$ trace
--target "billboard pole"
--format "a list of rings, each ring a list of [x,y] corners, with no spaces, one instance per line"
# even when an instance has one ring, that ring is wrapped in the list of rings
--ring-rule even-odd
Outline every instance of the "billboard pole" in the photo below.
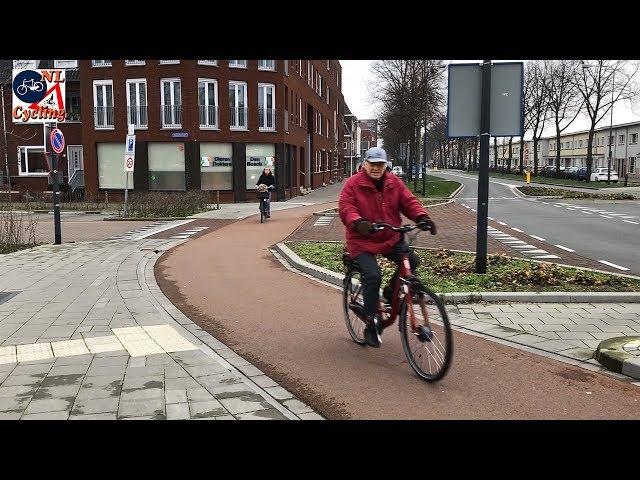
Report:
[[[477,220],[476,259],[476,273],[485,274],[487,265],[487,237],[488,215],[489,179],[489,153],[490,131],[490,105],[491,83],[491,60],[484,60],[482,66],[481,102],[480,147],[480,159],[478,179]]]

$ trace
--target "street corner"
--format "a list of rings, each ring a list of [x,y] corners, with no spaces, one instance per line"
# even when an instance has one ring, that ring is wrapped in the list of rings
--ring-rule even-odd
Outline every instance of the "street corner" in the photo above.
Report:
[[[640,380],[640,336],[624,336],[611,338],[603,341],[598,345],[595,355],[596,360],[608,370],[635,378]]]

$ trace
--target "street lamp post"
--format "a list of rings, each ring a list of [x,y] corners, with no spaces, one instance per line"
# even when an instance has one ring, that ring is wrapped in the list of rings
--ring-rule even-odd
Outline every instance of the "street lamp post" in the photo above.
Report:
[[[610,140],[608,160],[607,183],[607,185],[610,185],[610,175],[612,159],[612,145],[615,140],[613,137],[612,132],[613,115],[614,101],[615,79],[615,69],[612,76],[612,99],[610,121]]]

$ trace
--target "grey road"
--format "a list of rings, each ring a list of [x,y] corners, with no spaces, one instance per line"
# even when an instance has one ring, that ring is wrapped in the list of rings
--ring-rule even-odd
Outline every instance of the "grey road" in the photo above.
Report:
[[[640,201],[575,200],[571,199],[547,200],[520,198],[512,188],[525,183],[516,181],[490,178],[489,199],[489,216],[495,220],[503,223],[503,230],[508,234],[510,228],[515,228],[528,234],[537,236],[551,244],[560,246],[597,261],[615,265],[619,271],[630,274],[640,274]],[[464,186],[457,199],[461,204],[469,206],[473,211],[477,210],[477,176],[455,171],[437,171],[436,175],[461,182]]]

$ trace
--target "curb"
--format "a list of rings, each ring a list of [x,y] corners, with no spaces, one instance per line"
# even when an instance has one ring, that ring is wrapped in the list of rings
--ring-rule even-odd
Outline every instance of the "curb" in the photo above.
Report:
[[[448,196],[449,199],[452,199],[459,194],[460,191],[464,188],[464,184],[461,183],[461,182],[457,182],[460,183],[460,187],[453,192],[453,193]]]
[[[539,303],[640,303],[640,292],[548,292],[483,292],[443,293],[437,292],[442,299],[453,303],[486,302],[516,302]],[[295,268],[330,284],[342,287],[344,275],[329,270],[306,261],[301,258],[281,241],[273,247]]]
[[[163,221],[184,220],[190,219],[193,217],[131,217],[127,218],[121,217],[112,217],[108,218],[104,218],[103,221]]]
[[[640,336],[626,336],[624,337],[616,337],[602,341],[598,346],[595,355],[596,360],[608,370],[626,375],[640,380],[640,356],[628,352],[628,350],[637,350],[640,346]]]
[[[513,190],[517,190],[518,194],[522,195],[524,198],[541,199],[556,199],[579,200],[600,200],[621,201],[625,201],[625,199],[611,199],[594,197],[592,198],[577,198],[561,196],[536,196],[528,195],[519,190],[520,186],[515,186],[517,187],[513,187]],[[576,192],[581,193],[597,195],[606,195],[606,193],[603,193],[602,190],[596,189],[598,193],[584,192]],[[636,200],[639,198],[634,195],[634,199]],[[620,191],[616,193],[621,193]],[[616,192],[611,193],[615,194]]]

